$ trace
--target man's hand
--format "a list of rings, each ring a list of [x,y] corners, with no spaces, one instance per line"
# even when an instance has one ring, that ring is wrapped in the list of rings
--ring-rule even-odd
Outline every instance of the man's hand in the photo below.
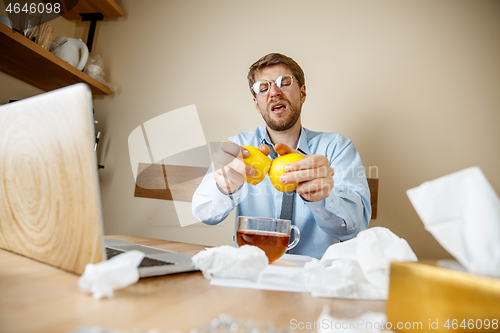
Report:
[[[247,175],[251,177],[255,175],[255,169],[243,162],[243,158],[249,156],[248,150],[228,140],[224,140],[221,144],[220,148],[213,156],[213,163],[212,167],[214,178],[221,189],[227,194],[231,194],[239,188],[245,181]],[[262,145],[257,148],[262,151],[266,156],[271,151],[267,145]]]
[[[291,153],[297,153],[303,155],[304,159],[299,161],[293,162],[285,166],[286,173],[279,178],[282,183],[298,183],[296,191],[300,195],[305,199],[309,201],[319,201],[328,197],[334,185],[333,177],[334,171],[330,165],[328,160],[325,156],[317,154],[307,156],[295,150],[284,144],[279,143],[275,145],[275,150],[279,155],[283,155]]]

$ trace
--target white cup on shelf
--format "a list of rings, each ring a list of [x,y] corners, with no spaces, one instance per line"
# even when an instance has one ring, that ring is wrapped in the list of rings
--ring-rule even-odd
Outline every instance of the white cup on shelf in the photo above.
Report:
[[[12,28],[12,22],[9,17],[4,15],[0,15],[0,23],[2,23],[6,25],[7,27]]]

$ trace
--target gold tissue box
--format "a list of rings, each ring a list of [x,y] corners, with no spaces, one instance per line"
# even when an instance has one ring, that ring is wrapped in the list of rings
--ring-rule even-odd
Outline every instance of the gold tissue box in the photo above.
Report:
[[[388,323],[394,330],[405,332],[427,331],[434,332],[470,332],[481,330],[493,332],[500,331],[500,279],[466,273],[420,263],[391,262],[390,283],[387,311]]]

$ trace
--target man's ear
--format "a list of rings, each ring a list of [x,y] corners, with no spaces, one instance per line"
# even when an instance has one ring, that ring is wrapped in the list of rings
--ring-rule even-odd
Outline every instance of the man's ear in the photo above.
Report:
[[[255,104],[255,106],[256,108],[259,113],[260,115],[261,113],[258,103],[257,99],[254,97],[253,96],[253,100]]]
[[[302,103],[304,103],[306,99],[306,86],[304,85],[302,85],[300,89],[301,95],[301,99]]]

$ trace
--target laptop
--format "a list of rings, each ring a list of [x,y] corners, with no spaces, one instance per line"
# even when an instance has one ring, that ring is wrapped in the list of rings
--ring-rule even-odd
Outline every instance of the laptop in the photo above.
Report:
[[[88,263],[98,263],[124,251],[137,250],[145,252],[145,258],[139,267],[140,277],[156,276],[196,270],[189,255],[112,239],[104,239],[99,189],[97,160],[93,150],[95,142],[91,92],[87,85],[80,83],[71,86],[0,106],[0,248],[5,249],[77,274],[82,274]]]

